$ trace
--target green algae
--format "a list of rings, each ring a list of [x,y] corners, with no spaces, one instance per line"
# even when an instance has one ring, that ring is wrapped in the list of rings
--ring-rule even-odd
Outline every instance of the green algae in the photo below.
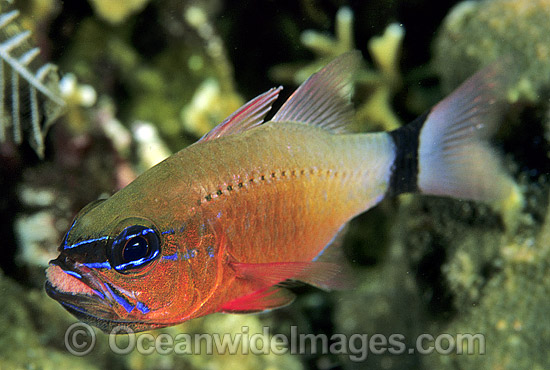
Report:
[[[56,304],[43,294],[42,290],[29,290],[24,288],[17,283],[0,272],[0,293],[3,297],[0,301],[0,308],[3,312],[0,316],[0,356],[1,362],[0,367],[4,369],[27,369],[32,368],[49,369],[70,368],[87,370],[102,368],[89,359],[74,357],[63,348],[63,328],[67,328],[74,319],[67,313],[60,313]]]
[[[545,0],[487,0],[483,1],[465,1],[457,5],[445,19],[434,44],[434,68],[441,77],[444,88],[449,91],[482,66],[499,59],[510,58],[514,73],[517,73],[516,82],[509,92],[510,100],[525,99],[531,101],[538,101],[541,90],[547,87],[550,82],[550,30],[548,20],[550,16],[550,3]]]

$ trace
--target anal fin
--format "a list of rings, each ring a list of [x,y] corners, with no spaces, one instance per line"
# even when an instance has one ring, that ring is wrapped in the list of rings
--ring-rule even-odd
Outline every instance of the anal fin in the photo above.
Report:
[[[304,282],[324,290],[341,290],[353,288],[357,284],[353,274],[353,268],[348,260],[347,260],[343,250],[343,242],[348,229],[348,225],[346,222],[338,231],[334,237],[314,259],[315,263],[320,264],[329,264],[337,266],[337,270],[332,276],[328,276],[324,281],[315,280],[311,281],[307,279],[300,279]]]

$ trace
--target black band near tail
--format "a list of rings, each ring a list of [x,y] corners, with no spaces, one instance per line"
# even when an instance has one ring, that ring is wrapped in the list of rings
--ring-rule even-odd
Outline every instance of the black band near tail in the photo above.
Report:
[[[394,141],[396,149],[396,157],[392,168],[392,172],[388,189],[388,195],[397,195],[403,193],[414,192],[418,190],[417,182],[418,172],[418,158],[419,138],[420,132],[429,113],[430,112],[426,112],[407,125],[399,128],[389,133]]]

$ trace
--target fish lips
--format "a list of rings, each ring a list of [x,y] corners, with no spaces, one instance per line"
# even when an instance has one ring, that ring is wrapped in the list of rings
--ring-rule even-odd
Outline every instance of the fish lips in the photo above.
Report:
[[[69,259],[60,257],[51,261],[47,271],[47,280],[45,284],[45,290],[48,295],[57,301],[70,313],[81,321],[96,327],[108,334],[112,333],[121,334],[128,333],[127,329],[137,332],[173,325],[172,323],[153,323],[120,317],[113,307],[112,292],[108,292],[103,283],[93,273],[88,267],[79,265]]]
[[[82,294],[73,294],[61,292],[53,286],[51,282],[46,281],[45,286],[45,290],[48,295],[49,296],[57,301],[71,314],[81,321],[99,328],[104,331],[109,330],[109,328],[103,324],[106,320],[90,313],[85,307],[91,305],[97,306],[96,299]]]
[[[130,322],[116,318],[111,310],[101,310],[101,314],[97,312],[97,308],[102,306],[98,305],[97,298],[92,297],[81,294],[71,294],[61,292],[57,289],[48,281],[45,284],[46,293],[52,298],[56,300],[70,313],[79,320],[85,323],[96,327],[108,335],[121,327],[132,329],[134,331],[141,331],[147,329],[136,329],[144,325],[144,323],[135,322]],[[88,306],[94,306],[94,315],[87,308]],[[115,332],[122,334],[129,333],[124,330],[118,330]]]
[[[112,307],[110,299],[106,293],[102,283],[96,278],[90,270],[84,266],[80,266],[66,258],[60,257],[54,260],[50,261],[50,265],[46,271],[47,279],[45,286],[45,290],[48,295],[57,301],[68,311],[81,321],[95,326],[104,331],[112,330],[116,325],[109,324],[114,321],[120,321],[120,319]]]

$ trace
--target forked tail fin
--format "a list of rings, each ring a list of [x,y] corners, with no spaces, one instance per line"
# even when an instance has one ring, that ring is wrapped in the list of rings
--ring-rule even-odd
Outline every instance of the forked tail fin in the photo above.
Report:
[[[482,70],[466,81],[450,95],[435,106],[426,114],[409,124],[390,133],[396,145],[397,152],[390,189],[394,193],[417,191],[427,194],[448,196],[465,199],[484,201],[505,209],[520,209],[524,200],[518,187],[502,166],[499,155],[490,147],[488,139],[497,129],[505,110],[505,101],[508,77],[507,77],[504,63],[493,65]]]

